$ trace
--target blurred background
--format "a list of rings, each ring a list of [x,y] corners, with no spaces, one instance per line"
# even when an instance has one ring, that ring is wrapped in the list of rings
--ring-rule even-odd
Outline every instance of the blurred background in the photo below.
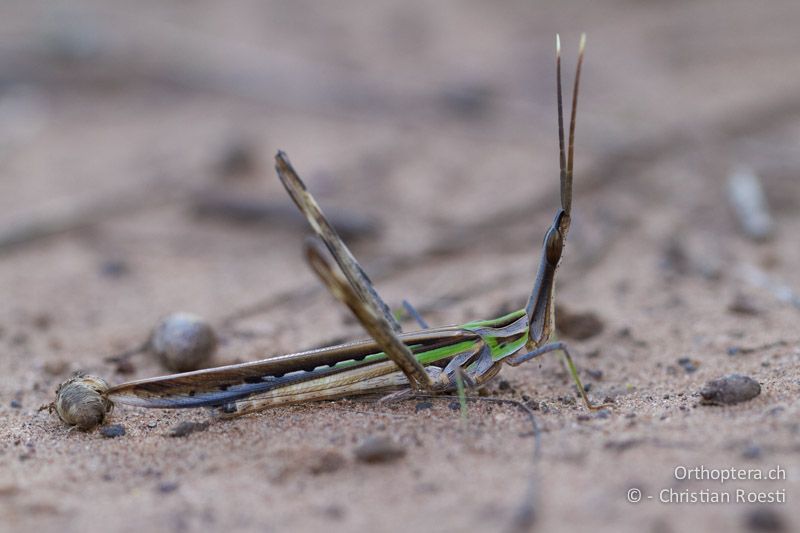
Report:
[[[580,32],[588,35],[578,115],[573,226],[558,288],[564,316],[591,314],[600,328],[577,336],[579,353],[594,354],[595,394],[615,398],[628,411],[657,421],[676,416],[678,426],[631,425],[620,419],[593,431],[576,428],[571,406],[549,414],[551,496],[545,497],[543,520],[552,527],[577,525],[669,531],[690,524],[748,529],[751,518],[738,508],[731,517],[694,506],[682,517],[672,508],[652,506],[633,511],[619,496],[649,461],[663,461],[656,475],[667,479],[676,460],[728,457],[731,461],[769,429],[774,460],[796,461],[796,426],[757,418],[775,403],[796,414],[800,272],[798,171],[800,167],[800,4],[794,1],[454,2],[291,2],[227,1],[61,2],[8,0],[0,8],[0,362],[5,368],[1,394],[32,410],[69,371],[89,368],[118,380],[157,374],[159,366],[148,360],[118,376],[102,357],[137,344],[161,315],[181,309],[199,313],[225,330],[217,363],[237,362],[363,336],[323,291],[301,260],[302,225],[271,167],[275,151],[284,150],[393,306],[408,297],[433,324],[457,323],[520,307],[528,297],[542,236],[559,203],[554,51],[556,31],[562,38],[565,87],[571,87]],[[720,371],[749,371],[775,393],[737,423],[741,434],[691,413],[691,393]],[[621,471],[597,443],[621,433],[624,440],[677,434],[690,444],[685,455],[669,446],[624,456],[629,468]],[[571,387],[555,362],[515,372],[517,390],[557,398]],[[379,499],[372,519],[354,512],[337,522],[343,529],[365,527],[388,516],[390,530],[404,511]],[[491,528],[507,511],[503,498],[454,523],[469,529]],[[302,530],[328,518],[305,515],[274,495],[287,509],[278,523]],[[42,466],[13,468],[31,478],[32,493],[48,490],[55,473]],[[558,521],[577,495],[604,508],[599,514],[580,512]],[[773,346],[761,358],[735,359],[729,353],[763,348]],[[14,515],[19,502],[2,507],[24,525],[48,525]],[[78,524],[92,521],[82,503],[73,502]],[[353,495],[377,485],[344,479]],[[451,510],[458,505],[438,492],[428,499]],[[57,427],[41,414],[39,439]],[[484,455],[486,475],[503,468]],[[252,510],[249,525],[269,519]],[[173,511],[165,502],[149,518]],[[299,422],[315,425],[313,412]]]

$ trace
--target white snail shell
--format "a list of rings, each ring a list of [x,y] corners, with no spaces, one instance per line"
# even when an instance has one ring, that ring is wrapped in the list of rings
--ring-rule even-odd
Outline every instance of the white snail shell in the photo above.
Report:
[[[177,372],[183,372],[195,370],[205,367],[213,356],[217,345],[217,339],[211,326],[202,318],[191,313],[179,312],[167,316],[154,328],[149,341],[149,350],[156,355],[167,369]]]

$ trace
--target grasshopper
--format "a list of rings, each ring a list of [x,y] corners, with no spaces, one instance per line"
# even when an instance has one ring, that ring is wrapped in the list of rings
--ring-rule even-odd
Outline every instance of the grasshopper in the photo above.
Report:
[[[436,394],[460,389],[463,384],[478,388],[499,373],[503,365],[516,366],[547,353],[560,351],[586,406],[593,410],[604,406],[591,403],[581,383],[576,367],[565,343],[551,340],[554,329],[554,295],[555,277],[563,252],[571,218],[574,140],[578,91],[585,44],[585,34],[581,38],[574,82],[568,142],[566,153],[562,99],[560,39],[556,39],[556,67],[561,205],[544,237],[540,261],[533,289],[526,307],[498,318],[430,329],[412,309],[423,329],[403,334],[399,324],[353,255],[331,225],[284,153],[279,151],[275,157],[277,174],[294,202],[307,219],[315,235],[305,242],[305,259],[330,292],[350,309],[372,339],[270,358],[258,361],[123,383],[108,389],[107,398],[123,404],[160,408],[210,407],[223,417],[237,416],[276,406],[373,394],[386,394],[399,398],[421,393]],[[331,256],[340,269],[332,266]]]

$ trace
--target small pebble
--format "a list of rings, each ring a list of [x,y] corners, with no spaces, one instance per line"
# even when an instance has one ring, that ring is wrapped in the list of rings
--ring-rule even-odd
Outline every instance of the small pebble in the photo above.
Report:
[[[176,482],[161,482],[157,488],[159,492],[165,494],[170,493],[175,491],[179,488],[179,484]]]
[[[760,314],[761,310],[755,305],[752,299],[741,293],[737,293],[732,302],[728,306],[728,311],[735,314],[750,316],[754,316]]]
[[[453,85],[443,90],[440,96],[440,100],[443,108],[455,115],[467,118],[479,118],[486,114],[490,107],[493,90],[491,86],[482,82],[467,82]]]
[[[558,398],[560,402],[564,405],[575,405],[576,401],[574,397],[570,396],[562,396]]]
[[[216,165],[218,174],[223,177],[237,177],[250,174],[258,167],[257,159],[255,155],[257,151],[250,141],[241,137],[237,137],[230,140],[222,151],[220,158]]]
[[[449,402],[448,406],[451,410],[456,411],[460,410],[460,402],[456,400],[452,400],[454,401]]]
[[[756,381],[749,377],[737,374],[732,374],[708,382],[700,392],[702,399],[701,403],[709,405],[729,405],[747,401],[759,395],[761,391],[760,384]]]
[[[785,407],[780,405],[771,408],[765,412],[766,417],[767,416],[776,416],[784,412],[785,411]]]
[[[345,509],[341,506],[333,504],[326,506],[322,509],[322,513],[327,517],[333,520],[341,520],[345,515]]]
[[[13,408],[18,409],[22,407],[22,405],[20,401],[16,399],[12,399],[10,403],[10,407]]]
[[[595,415],[595,418],[600,419],[607,419],[611,416],[611,412],[607,409],[600,409],[602,410],[597,411]]]
[[[584,371],[586,372],[586,374],[593,379],[598,381],[602,380],[603,376],[603,371],[598,369],[588,369]]]
[[[753,509],[745,515],[745,522],[747,527],[750,531],[767,532],[779,532],[788,531],[785,521],[777,511],[769,507],[761,506]]]
[[[415,412],[419,412],[424,410],[428,410],[432,408],[433,407],[433,403],[429,401],[421,401],[416,404],[415,408]]]
[[[555,312],[556,320],[556,329],[565,336],[577,340],[587,340],[600,334],[604,329],[604,324],[597,314],[591,311],[583,312],[572,312],[566,309],[562,306],[558,306]]]
[[[136,371],[136,367],[129,359],[125,358],[115,362],[115,372],[119,374],[125,375],[132,374]]]
[[[108,388],[108,384],[101,378],[91,375],[79,374],[62,383],[56,390],[56,400],[54,404],[57,413],[62,420],[68,424],[76,426],[84,431],[92,429],[103,422],[107,413],[113,409],[113,403],[104,395]]]
[[[117,424],[110,425],[101,427],[99,431],[102,436],[106,438],[114,438],[124,436],[126,433],[125,429],[121,424]]]
[[[102,262],[99,269],[102,276],[114,279],[122,277],[129,273],[129,266],[124,260],[114,259],[109,259]]]
[[[369,436],[360,445],[355,448],[354,453],[357,460],[370,464],[394,461],[403,457],[406,453],[406,449],[386,436]]]
[[[52,316],[46,313],[40,313],[33,317],[33,321],[32,322],[34,327],[40,330],[47,330],[52,326],[53,320]]]
[[[742,457],[746,459],[756,459],[760,458],[763,454],[761,447],[756,445],[750,445],[745,448],[742,453]]]
[[[730,203],[737,217],[741,228],[745,235],[756,241],[764,241],[770,239],[774,232],[774,222],[770,212],[760,178],[749,168],[740,168],[730,174],[728,181],[728,194]]]
[[[340,452],[333,450],[326,450],[311,458],[309,466],[309,472],[314,475],[318,475],[335,472],[343,467],[346,463],[346,459]]]
[[[699,362],[691,359],[687,357],[682,357],[677,360],[678,365],[682,367],[686,373],[692,373],[696,371],[700,364]]]
[[[69,370],[69,361],[62,359],[57,359],[55,360],[50,360],[45,362],[43,366],[43,370],[48,374],[54,376],[62,375]]]
[[[499,390],[502,391],[506,391],[511,389],[511,386],[508,380],[503,379],[499,381],[498,386]]]
[[[29,337],[26,333],[20,332],[15,334],[11,337],[10,341],[13,346],[22,346],[28,343]]]
[[[217,339],[211,326],[202,318],[193,314],[181,312],[166,316],[154,329],[149,340],[149,348],[161,361],[166,368],[175,372],[185,372],[199,369],[205,367],[214,354],[217,346]]]
[[[169,437],[184,437],[196,432],[205,431],[209,427],[209,423],[205,422],[183,421],[172,428],[169,433]]]

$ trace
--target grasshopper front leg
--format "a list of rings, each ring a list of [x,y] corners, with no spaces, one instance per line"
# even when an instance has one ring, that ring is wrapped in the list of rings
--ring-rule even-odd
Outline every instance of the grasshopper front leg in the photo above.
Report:
[[[583,385],[566,343],[562,341],[556,341],[544,345],[530,352],[510,357],[504,360],[511,366],[517,366],[529,360],[554,351],[561,351],[563,355],[571,375],[580,394],[587,408],[591,410],[598,410],[612,406],[607,403],[597,404],[593,404],[590,400]]]

